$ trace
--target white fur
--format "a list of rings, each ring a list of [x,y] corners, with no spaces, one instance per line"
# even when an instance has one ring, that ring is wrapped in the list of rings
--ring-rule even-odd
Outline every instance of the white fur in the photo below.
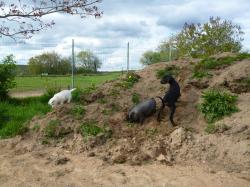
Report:
[[[66,102],[70,103],[70,102],[72,98],[71,92],[75,90],[77,88],[74,88],[70,90],[63,90],[58,93],[57,93],[49,100],[48,104],[52,106],[52,108],[53,108],[58,105],[63,104]]]

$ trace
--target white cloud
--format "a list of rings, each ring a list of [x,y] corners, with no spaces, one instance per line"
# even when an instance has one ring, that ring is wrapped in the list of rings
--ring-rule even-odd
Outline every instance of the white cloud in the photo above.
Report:
[[[44,20],[54,19],[56,25],[51,29],[46,30],[35,35],[32,39],[27,41],[27,44],[21,44],[15,45],[11,44],[9,40],[2,40],[0,54],[2,56],[10,53],[14,53],[20,63],[26,63],[29,58],[44,51],[55,51],[64,56],[71,56],[71,39],[75,38],[75,51],[77,52],[81,50],[88,49],[97,54],[103,62],[102,70],[117,70],[122,68],[126,69],[126,45],[129,40],[131,46],[130,51],[131,67],[137,69],[142,67],[139,63],[139,58],[144,51],[151,49],[155,49],[160,42],[178,31],[186,21],[193,22],[202,22],[207,21],[210,16],[219,16],[225,19],[229,19],[236,23],[241,25],[245,33],[244,37],[245,39],[243,43],[245,49],[250,49],[250,12],[249,14],[250,4],[249,0],[212,0],[208,1],[194,0],[136,0],[104,0],[100,6],[104,11],[104,16],[100,19],[95,19],[92,17],[82,19],[77,16],[68,16],[61,14],[55,14],[45,17]]]

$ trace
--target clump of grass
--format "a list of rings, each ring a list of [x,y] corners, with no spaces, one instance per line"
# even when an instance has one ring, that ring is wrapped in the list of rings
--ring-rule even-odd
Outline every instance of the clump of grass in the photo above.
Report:
[[[215,125],[214,123],[210,123],[206,126],[205,131],[205,132],[209,134],[213,134],[219,132],[223,132],[231,128],[229,127],[228,126],[224,124],[220,125]]]
[[[80,126],[80,130],[83,137],[96,136],[101,133],[104,133],[105,131],[105,129],[98,126],[97,127],[97,122],[95,121],[89,121],[84,123]]]
[[[96,91],[97,88],[95,84],[90,84],[92,85],[84,89],[80,89],[78,88],[72,92],[72,101],[78,103],[81,101],[84,95],[88,95],[94,93],[92,92]]]
[[[199,105],[199,110],[201,111],[205,118],[208,123],[212,123],[222,118],[235,112],[239,111],[236,105],[237,100],[237,96],[231,94],[224,91],[217,90],[213,89],[209,90],[207,90],[207,91],[203,93],[202,98],[203,98],[203,102]]]
[[[246,77],[246,78],[241,79],[237,81],[235,82],[237,82],[244,86],[248,88],[250,88],[250,77]]]
[[[192,78],[201,79],[204,77],[208,77],[213,75],[208,72],[209,71],[203,70],[194,70],[192,76]]]
[[[51,120],[46,126],[44,129],[44,133],[45,137],[50,138],[56,138],[60,137],[60,133],[57,132],[59,127],[61,124],[59,120]]]
[[[214,123],[210,123],[206,126],[205,131],[206,133],[210,134],[214,134],[217,130],[217,128],[215,124]]]
[[[235,59],[240,61],[245,59],[249,59],[250,57],[250,53],[244,52],[240,53],[238,53],[236,57],[237,58]]]
[[[11,137],[25,133],[28,129],[27,127],[28,121],[32,119],[35,115],[41,115],[45,114],[51,110],[48,104],[47,105],[48,100],[43,99],[47,96],[42,96],[40,97],[33,97],[21,99],[10,99],[0,102],[0,134],[0,138],[7,138]]]
[[[159,131],[155,128],[149,128],[145,130],[146,135],[150,137],[154,137],[158,132]]]
[[[73,107],[71,111],[71,113],[75,118],[79,119],[85,115],[86,111],[86,110],[83,106],[79,105],[77,105]]]
[[[137,93],[133,93],[132,96],[132,101],[134,104],[138,104],[140,101],[140,95]]]
[[[202,59],[201,61],[194,66],[194,69],[192,77],[200,79],[204,77],[210,76],[211,75],[207,72],[210,71],[208,70],[215,69],[222,66],[226,66],[230,65],[236,61],[240,61],[246,59],[246,58],[250,58],[250,54],[248,53],[240,53],[235,56],[229,56],[217,58],[213,57],[210,57]]]
[[[78,103],[81,101],[81,96],[83,95],[83,91],[81,89],[77,89],[75,90],[71,93],[72,97],[72,101]]]
[[[115,84],[116,87],[120,87],[124,89],[128,89],[133,87],[136,82],[137,84],[138,80],[139,82],[140,76],[133,72],[128,73],[126,76],[127,77],[122,80],[122,81]]]
[[[167,75],[178,76],[178,75],[180,72],[180,68],[174,65],[170,66],[166,66],[165,69],[158,70],[156,73],[156,77],[159,79],[163,78],[166,74]]]
[[[105,115],[110,115],[111,114],[111,110],[104,109],[100,112]]]
[[[39,131],[40,127],[40,125],[36,124],[32,127],[32,131],[37,132]]]
[[[113,88],[112,90],[111,88],[109,95],[113,96],[114,97],[120,96],[119,95],[119,91]]]
[[[106,104],[108,102],[106,98],[100,98],[100,100],[99,98],[97,102],[101,104]]]

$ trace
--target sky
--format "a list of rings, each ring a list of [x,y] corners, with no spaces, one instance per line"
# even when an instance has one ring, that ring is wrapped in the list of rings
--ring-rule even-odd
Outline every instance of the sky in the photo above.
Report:
[[[57,13],[43,18],[46,20],[54,20],[56,24],[51,28],[34,35],[31,39],[26,41],[26,44],[17,44],[10,40],[0,38],[0,58],[11,53],[15,55],[18,64],[26,64],[31,57],[42,53],[55,51],[63,56],[70,56],[72,51],[71,43],[74,38],[75,46],[75,54],[81,50],[91,50],[99,57],[103,64],[100,71],[109,71],[126,69],[126,64],[127,44],[129,41],[130,47],[130,69],[141,69],[143,66],[138,62],[144,51],[156,49],[159,44],[181,30],[184,23],[203,23],[208,21],[209,17],[214,16],[219,16],[223,19],[231,20],[235,23],[241,26],[244,33],[243,50],[250,50],[250,0],[211,0],[207,1],[203,0],[104,0],[98,5],[104,13],[100,19],[89,17],[82,19],[77,16],[71,16]]]

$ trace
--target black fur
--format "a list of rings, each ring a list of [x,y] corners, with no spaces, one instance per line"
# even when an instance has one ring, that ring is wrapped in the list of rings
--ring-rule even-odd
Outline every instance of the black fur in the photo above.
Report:
[[[140,122],[141,126],[142,125],[145,118],[155,113],[156,111],[156,102],[154,98],[150,98],[152,99],[148,99],[143,102],[140,103],[132,108],[129,112],[127,118],[129,122]]]
[[[181,96],[180,91],[180,87],[179,85],[174,78],[170,75],[165,75],[161,80],[161,84],[170,84],[170,88],[169,89],[165,94],[163,98],[162,98],[158,96],[162,101],[162,105],[158,113],[157,120],[160,121],[160,116],[165,106],[168,106],[170,109],[171,113],[169,118],[172,124],[173,125],[175,126],[176,125],[173,120],[174,115],[176,108],[175,104],[180,96]]]

